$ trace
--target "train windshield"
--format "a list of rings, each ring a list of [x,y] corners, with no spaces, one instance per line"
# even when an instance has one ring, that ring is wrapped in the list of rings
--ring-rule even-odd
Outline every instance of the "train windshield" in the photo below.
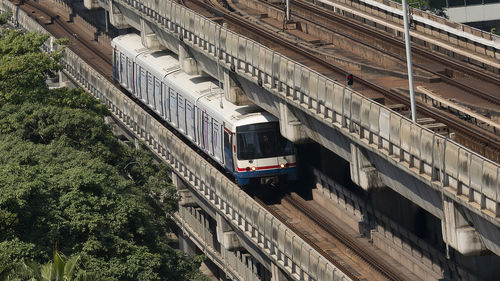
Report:
[[[238,159],[243,160],[267,158],[293,154],[294,152],[292,143],[283,137],[281,135],[279,131],[279,125],[276,121],[271,123],[263,123],[241,126],[237,128],[237,139],[238,151],[237,153]]]

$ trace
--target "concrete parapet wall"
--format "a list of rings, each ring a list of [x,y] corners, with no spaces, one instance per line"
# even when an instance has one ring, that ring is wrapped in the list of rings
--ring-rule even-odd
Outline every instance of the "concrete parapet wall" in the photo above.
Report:
[[[71,50],[67,49],[62,60],[66,73],[80,86],[88,91],[107,105],[112,114],[121,125],[135,134],[137,138],[143,140],[154,153],[168,164],[173,171],[189,185],[190,189],[208,202],[236,229],[241,233],[285,272],[294,279],[337,280],[352,280],[324,258],[315,250],[258,204],[235,184],[228,179],[207,161],[188,146],[124,94]],[[47,33],[39,24],[20,10],[16,17],[23,28]],[[7,0],[0,0],[0,9],[5,10],[15,11],[16,7]]]
[[[338,217],[342,219],[342,222],[347,224],[362,234],[369,236],[372,240],[374,245],[399,262],[409,270],[424,280],[440,280],[445,277],[452,279],[467,280],[477,280],[477,278],[445,257],[443,253],[436,250],[427,243],[392,220],[383,214],[375,210],[362,199],[355,194],[334,181],[318,170],[313,168],[312,173],[316,182],[318,196],[313,197],[315,201],[324,201],[319,203]]]
[[[497,226],[500,226],[500,212],[498,192],[499,165],[453,142],[418,125],[385,107],[367,99],[318,73],[275,52],[264,46],[237,34],[182,6],[169,0],[158,2],[153,1],[117,0],[120,4],[160,27],[163,32],[178,39],[182,34],[183,42],[189,47],[198,50],[214,60],[218,59],[223,67],[229,69],[234,64],[237,75],[262,86],[265,90],[327,126],[348,136],[356,143],[385,158],[394,161],[394,165],[436,190],[442,190],[446,195]],[[319,142],[316,134],[310,138]],[[216,54],[216,46],[220,47],[220,52]],[[454,155],[459,155],[458,162]]]
[[[254,271],[252,267],[245,263],[242,258],[237,256],[235,252],[229,251],[223,247],[220,248],[220,253],[213,244],[214,237],[209,228],[200,218],[198,213],[192,208],[185,208],[181,207],[178,212],[174,214],[173,218],[186,236],[190,237],[194,244],[208,256],[217,266],[225,271],[228,277],[231,277],[232,280],[239,280],[243,281],[250,280],[261,280],[258,275],[258,273]]]

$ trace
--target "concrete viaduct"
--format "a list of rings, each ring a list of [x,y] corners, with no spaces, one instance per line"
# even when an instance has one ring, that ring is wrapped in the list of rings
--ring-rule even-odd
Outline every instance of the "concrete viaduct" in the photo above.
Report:
[[[364,189],[390,188],[441,220],[444,241],[464,255],[479,255],[488,250],[500,256],[500,169],[498,164],[488,160],[454,142],[413,123],[408,119],[305,67],[258,43],[236,34],[172,1],[107,0],[103,1],[85,0],[86,8],[102,7],[109,12],[111,24],[120,29],[132,27],[140,31],[144,45],[153,49],[169,49],[179,55],[182,70],[191,73],[204,72],[216,78],[218,63],[223,69],[223,81],[226,99],[236,102],[248,99],[280,118],[281,134],[297,143],[313,140],[349,162],[352,181]],[[84,62],[75,54],[68,50],[64,60],[67,75],[109,106],[118,125],[148,144],[159,158],[167,162],[172,167],[174,183],[180,188],[182,206],[175,218],[187,238],[180,244],[187,252],[192,251],[194,245],[200,249],[233,280],[258,280],[253,264],[258,262],[270,272],[273,280],[308,280],[349,280],[346,276],[278,221],[208,163],[180,141]],[[499,64],[499,40],[477,36],[477,45],[484,43],[484,54],[492,54],[491,64]],[[46,32],[34,21],[21,13],[15,13],[17,21],[26,29]],[[16,7],[6,0],[0,0],[0,9],[14,11]],[[207,221],[206,214],[216,223],[215,232]],[[472,33],[465,32],[468,41],[475,38]],[[245,248],[251,255],[240,253],[240,248]],[[475,48],[471,55],[482,51]]]

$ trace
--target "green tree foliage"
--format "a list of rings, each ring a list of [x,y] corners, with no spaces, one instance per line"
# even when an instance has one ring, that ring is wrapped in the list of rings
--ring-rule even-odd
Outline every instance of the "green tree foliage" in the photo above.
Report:
[[[25,280],[34,281],[94,281],[98,280],[94,274],[81,270],[77,273],[77,265],[81,256],[67,257],[55,250],[53,260],[46,263],[43,266],[33,262],[20,262],[14,265],[13,266],[11,271],[3,273],[4,275],[0,274],[0,280],[13,281],[21,281]]]
[[[12,14],[9,12],[1,12],[0,10],[0,25],[3,25],[7,23]]]
[[[428,11],[442,17],[447,18],[448,18],[443,9],[445,7],[446,3],[445,1],[441,0],[407,0],[407,3],[410,7],[425,11]],[[402,3],[402,0],[394,0],[395,2]]]
[[[162,164],[155,164],[151,154],[144,149],[136,150],[119,142],[112,134],[103,117],[110,113],[89,94],[77,89],[65,89],[49,90],[45,83],[46,77],[59,69],[58,59],[62,53],[45,54],[38,51],[47,37],[43,35],[6,30],[0,33],[0,278],[18,270],[30,260],[42,265],[50,260],[56,244],[58,250],[71,256],[79,256],[79,261],[75,268],[94,273],[98,280],[192,280],[205,279],[198,270],[202,257],[190,258],[170,246],[171,242],[166,235],[173,223],[166,220],[165,212],[172,213],[177,209],[177,199],[175,189],[169,182],[167,167]]]

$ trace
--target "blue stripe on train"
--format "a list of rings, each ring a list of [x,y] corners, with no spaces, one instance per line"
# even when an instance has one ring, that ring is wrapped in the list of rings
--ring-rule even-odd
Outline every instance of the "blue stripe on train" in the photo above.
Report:
[[[297,167],[293,167],[289,168],[286,168],[274,169],[259,171],[239,172],[235,174],[235,176],[239,185],[247,185],[249,184],[251,179],[255,178],[259,178],[269,176],[276,176],[287,175],[289,181],[292,181],[297,180]]]

